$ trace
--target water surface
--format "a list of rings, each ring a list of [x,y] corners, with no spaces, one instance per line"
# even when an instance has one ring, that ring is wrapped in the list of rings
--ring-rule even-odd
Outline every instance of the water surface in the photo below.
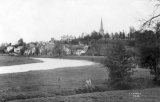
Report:
[[[25,64],[19,65],[5,66],[1,66],[0,69],[0,74],[9,73],[24,72],[34,70],[45,70],[59,68],[71,67],[84,66],[89,65],[93,65],[94,63],[89,61],[83,60],[75,60],[63,59],[47,58],[33,58],[36,59],[43,61],[42,63],[37,63]]]

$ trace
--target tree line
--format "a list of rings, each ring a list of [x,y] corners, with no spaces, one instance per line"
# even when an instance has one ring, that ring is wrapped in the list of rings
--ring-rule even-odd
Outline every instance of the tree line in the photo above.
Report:
[[[160,85],[160,23],[156,23],[158,24],[153,28],[155,29],[150,30],[136,31],[134,35],[135,35],[134,46],[129,46],[134,48],[134,50],[133,52],[137,51],[139,53],[135,54],[130,54],[130,50],[127,50],[128,46],[126,42],[122,42],[121,40],[115,40],[114,42],[110,43],[110,46],[108,46],[106,58],[104,64],[109,72],[109,85],[115,88],[116,89],[131,89],[134,83],[132,83],[132,77],[131,77],[134,72],[135,65],[137,65],[141,68],[144,68],[149,70],[151,75],[153,75],[153,82],[158,85]]]

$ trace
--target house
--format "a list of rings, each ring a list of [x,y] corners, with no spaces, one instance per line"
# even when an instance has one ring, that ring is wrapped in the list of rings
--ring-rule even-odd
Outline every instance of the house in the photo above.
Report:
[[[76,55],[80,56],[82,53],[86,53],[82,50],[77,50],[76,52],[75,50],[75,55]]]
[[[88,46],[84,46],[83,49],[79,49],[74,53],[79,56],[86,53],[88,49]]]
[[[39,49],[39,55],[45,55],[46,54],[46,50],[44,46],[40,46]]]
[[[61,37],[61,41],[65,41],[69,42],[76,38],[75,36],[69,35],[65,35]]]
[[[78,55],[79,56],[87,52],[88,48],[88,46],[83,44],[76,45],[72,45],[66,44],[64,46],[63,44],[63,49],[66,53],[68,55]]]
[[[65,55],[70,55],[71,53],[71,51],[68,47],[64,46],[63,47],[63,51],[67,54]]]
[[[14,48],[14,53],[20,54],[22,50],[24,47],[23,46],[19,46],[16,48]]]
[[[30,49],[32,55],[35,55],[36,53],[36,47],[34,47]]]
[[[6,48],[6,52],[9,53],[14,51],[14,47],[13,46],[9,46]]]
[[[24,55],[28,56],[31,55],[31,50],[28,50],[28,49],[24,51]]]

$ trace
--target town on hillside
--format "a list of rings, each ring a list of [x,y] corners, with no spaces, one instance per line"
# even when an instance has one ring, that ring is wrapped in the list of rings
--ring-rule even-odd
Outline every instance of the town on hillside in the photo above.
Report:
[[[50,41],[43,42],[45,41],[35,42],[25,43],[25,41],[23,41],[23,38],[19,39],[17,42],[13,43],[2,43],[0,46],[0,53],[3,55],[23,56],[42,56],[44,55],[57,56],[65,55],[70,56],[68,55],[75,56],[82,56],[86,55],[93,56],[104,56],[107,48],[106,44],[108,41],[115,40],[122,40],[132,42],[132,44],[135,39],[135,35],[136,31],[134,27],[129,27],[130,31],[127,35],[124,31],[112,33],[110,34],[106,32],[105,34],[103,27],[103,23],[102,19],[101,19],[99,32],[95,31],[94,31],[90,34],[86,34],[82,33],[82,35],[77,38],[75,36],[69,35],[65,35],[61,37],[61,40],[56,40],[53,38],[52,37]]]

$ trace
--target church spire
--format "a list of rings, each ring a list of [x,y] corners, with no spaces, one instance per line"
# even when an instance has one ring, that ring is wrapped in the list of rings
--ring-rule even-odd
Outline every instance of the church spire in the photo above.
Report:
[[[103,25],[102,18],[101,19],[101,28],[99,29],[103,29]]]
[[[101,21],[99,33],[102,35],[104,35],[104,32],[102,19],[101,17]]]

